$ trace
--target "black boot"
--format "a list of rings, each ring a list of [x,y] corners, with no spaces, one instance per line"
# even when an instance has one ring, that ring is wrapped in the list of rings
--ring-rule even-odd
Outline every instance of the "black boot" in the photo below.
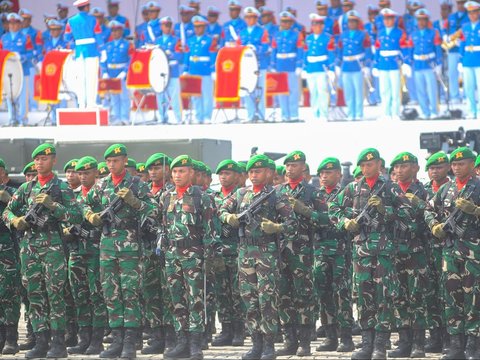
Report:
[[[469,359],[470,360],[476,360],[480,359],[480,339],[478,336],[476,339],[476,345],[474,351]]]
[[[123,342],[123,346],[120,357],[123,358],[136,358],[136,346],[137,340],[140,336],[143,342],[142,333],[143,332],[139,332],[137,328],[126,328],[124,337]]]
[[[372,355],[372,360],[383,360],[387,358],[386,345],[386,344],[390,337],[390,333],[388,332],[378,332],[378,331],[375,333],[374,348]]]
[[[115,358],[119,357],[122,351],[123,347],[123,328],[113,328],[111,331],[110,335],[112,338],[112,342],[108,348],[100,353],[100,358]]]
[[[188,332],[184,331],[181,331],[177,333],[177,341],[176,345],[173,349],[169,351],[164,354],[164,358],[172,359],[185,358],[189,358],[190,356],[189,340],[189,336]]]
[[[28,359],[29,358],[45,358],[47,354],[49,343],[49,338],[48,333],[47,331],[43,331],[41,332],[35,333],[35,336],[36,342],[34,347],[26,353],[25,357]]]
[[[89,346],[88,347],[85,352],[86,355],[98,355],[104,350],[103,343],[104,328],[103,327],[95,328],[95,327],[92,329],[92,333]]]
[[[234,321],[233,324],[233,333],[232,346],[244,346],[245,332],[245,325],[243,321]]]
[[[201,333],[190,333],[190,360],[203,360],[202,342],[203,334]]]
[[[78,333],[78,339],[77,346],[71,347],[70,346],[67,350],[69,354],[85,354],[85,352],[89,346],[90,344],[92,332],[92,328],[90,327],[80,327]]]
[[[440,328],[434,328],[429,331],[430,336],[425,346],[425,352],[430,353],[441,353],[442,351],[442,329]]]
[[[77,324],[73,322],[69,322],[71,323],[67,323],[65,331],[65,345],[68,347],[73,347],[77,345]]]
[[[242,360],[258,360],[261,358],[263,349],[263,335],[260,333],[255,333],[251,334],[252,346],[252,348],[246,353],[242,355]]]
[[[325,338],[326,336],[325,326],[323,325],[322,325],[317,328],[316,333],[317,338]]]
[[[213,347],[222,346],[231,346],[232,344],[233,338],[232,323],[228,323],[222,322],[222,329],[220,334],[214,338],[211,344]]]
[[[150,335],[150,339],[148,343],[149,345],[148,346],[143,348],[141,352],[143,354],[161,354],[164,352],[165,348],[165,335],[163,329],[163,327],[156,327],[158,328],[154,328],[150,329],[149,333]]]
[[[375,334],[373,329],[370,329],[366,330],[362,330],[362,345],[360,349],[356,351],[355,350],[352,354],[351,360],[357,360],[370,359],[372,355],[373,349],[374,338]]]
[[[300,325],[299,328],[299,346],[296,355],[300,357],[306,356],[310,356],[311,354],[311,342],[310,337],[311,329],[311,325]]]
[[[466,359],[473,359],[473,354],[475,353],[477,342],[477,337],[469,335],[467,338],[466,344],[465,347],[465,355]]]
[[[49,351],[47,353],[46,357],[49,358],[66,358],[68,355],[65,342],[65,331],[56,330],[52,330],[51,332],[52,336],[52,340],[51,342]]]
[[[30,320],[28,320],[27,323],[27,330],[26,339],[24,343],[19,344],[19,349],[20,351],[27,350],[31,350],[35,345],[35,334],[33,333],[33,329]]]
[[[361,335],[362,333],[362,331],[360,327],[358,322],[354,322],[354,324],[352,328],[352,335],[357,336]]]
[[[310,340],[312,341],[316,341],[317,339],[317,334],[315,324],[312,324],[310,330]]]
[[[104,343],[112,344],[114,340],[114,336],[112,334],[112,329],[106,327],[103,340]]]
[[[463,347],[462,336],[460,335],[450,335],[450,344],[447,352],[442,358],[442,360],[446,360],[455,359],[461,360],[465,359],[464,346]]]
[[[279,356],[296,355],[296,354],[298,347],[298,342],[296,330],[296,326],[293,324],[287,324],[284,328],[284,337],[285,335],[284,345],[282,349],[278,350],[277,355]]]
[[[334,351],[337,349],[338,345],[338,338],[336,326],[335,324],[330,324],[325,326],[326,337],[324,341],[315,349],[319,352],[324,351]]]
[[[264,335],[264,339],[263,349],[260,360],[275,360],[276,358],[274,342],[274,337],[276,337],[272,334],[268,335]]]
[[[18,339],[18,333],[17,326],[15,325],[7,325],[5,326],[6,330],[5,339],[6,340],[3,348],[2,353],[4,355],[14,355],[19,352]]]
[[[2,351],[5,345],[6,339],[6,325],[2,325],[4,324],[0,325],[0,352]]]
[[[399,329],[399,338],[398,347],[394,350],[388,352],[388,356],[391,358],[402,358],[409,357],[411,353],[412,349],[412,340],[411,329],[407,328],[401,328],[403,329]]]
[[[412,358],[423,358],[426,356],[425,353],[425,330],[414,330],[413,333],[413,341],[412,350],[410,356]]]
[[[209,341],[212,336],[211,322],[209,321],[208,321],[205,327],[205,331],[204,331],[201,343],[201,346],[202,350],[208,350],[209,348]]]
[[[167,352],[173,349],[176,345],[176,336],[175,331],[172,325],[165,325],[165,352]]]
[[[446,354],[449,350],[450,346],[450,336],[447,331],[446,328],[443,328],[442,331],[442,354]]]
[[[340,342],[336,350],[338,352],[350,352],[354,350],[355,346],[352,339],[352,329],[350,328],[341,328],[340,338]]]

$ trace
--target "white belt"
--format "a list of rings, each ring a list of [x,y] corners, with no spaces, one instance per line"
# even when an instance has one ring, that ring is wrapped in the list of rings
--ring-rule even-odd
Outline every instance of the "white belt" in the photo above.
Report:
[[[319,56],[307,56],[307,61],[310,63],[322,62],[327,61],[328,57],[327,55],[323,55]]]
[[[295,58],[297,57],[297,53],[277,53],[276,57],[278,58],[276,59],[284,59]]]
[[[94,44],[96,42],[95,38],[83,38],[85,39],[81,39],[75,40],[75,45],[83,45]]]
[[[364,58],[365,54],[356,54],[358,55],[347,56],[343,56],[343,61],[356,61],[360,60]]]
[[[121,69],[126,67],[127,65],[127,63],[119,63],[115,64],[108,64],[107,67],[109,69]]]
[[[465,46],[465,51],[470,52],[475,52],[480,51],[480,46],[476,45],[476,46],[471,45],[469,46]]]
[[[396,56],[400,54],[400,51],[398,50],[381,50],[380,53],[381,56],[386,57]]]
[[[208,62],[212,59],[210,57],[206,56],[190,56],[190,61],[195,62]]]
[[[436,56],[436,54],[432,52],[427,54],[419,55],[414,54],[413,56],[414,60],[427,60],[434,59]]]
[[[178,61],[176,60],[171,60],[170,62],[169,60],[169,65],[177,65],[178,63]]]

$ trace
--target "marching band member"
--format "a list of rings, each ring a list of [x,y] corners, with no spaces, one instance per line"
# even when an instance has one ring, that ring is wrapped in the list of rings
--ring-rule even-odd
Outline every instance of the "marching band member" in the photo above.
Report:
[[[181,40],[184,35],[185,39],[181,42],[186,41],[190,38],[195,35],[194,26],[192,21],[193,17],[194,9],[184,5],[180,5],[179,9],[181,21],[174,25],[174,35]],[[182,35],[182,30],[185,33]]]
[[[327,33],[335,36],[339,34],[338,23],[338,22],[331,17],[328,16],[329,9],[328,6],[328,0],[316,0],[315,3],[317,14],[324,18],[323,23],[323,31]]]
[[[204,16],[200,14],[200,0],[189,0],[188,6],[193,9],[193,16],[199,15],[202,16]]]
[[[384,16],[380,13],[378,14],[375,20],[375,26],[377,30],[377,32],[379,32],[384,29],[385,25],[384,24]],[[383,9],[391,9],[391,0],[379,0],[378,5],[379,6],[381,12]],[[403,17],[397,16],[396,15],[394,26],[404,30],[404,28]]]
[[[193,107],[195,111],[196,120],[201,124],[210,122],[213,110],[213,84],[212,73],[214,73],[217,48],[217,44],[215,40],[206,34],[206,29],[207,23],[206,19],[200,16],[194,16],[192,20],[194,27],[195,35],[187,40],[187,44],[184,56],[184,71],[189,74],[201,76],[202,80],[202,96],[192,98]]]
[[[340,17],[343,12],[343,10],[341,4],[341,0],[330,0],[330,6],[328,10],[328,17],[335,21]]]
[[[159,16],[161,11],[161,8],[158,2],[154,1],[150,1],[146,4],[148,12],[147,35],[145,42],[147,44],[154,44],[157,38],[161,35],[160,20]]]
[[[261,12],[261,22],[262,26],[266,29],[269,35],[269,38],[272,39],[279,30],[279,26],[275,23],[274,13],[273,10],[265,6],[262,6],[259,11]]]
[[[68,5],[65,4],[61,2],[60,2],[58,3],[57,4],[57,12],[58,22],[59,20],[62,25],[63,30],[64,29],[68,20],[68,15],[69,9]]]
[[[220,38],[222,31],[222,27],[218,22],[220,11],[217,7],[213,6],[209,6],[207,12],[207,18],[209,23],[207,29],[207,34],[212,37],[216,38],[217,42],[221,39]]]
[[[433,27],[438,30],[443,39],[444,35],[446,35],[446,30],[448,26],[448,17],[451,15],[453,7],[452,4],[452,0],[441,0],[440,7],[440,12],[441,18],[433,22]],[[444,104],[446,101],[446,95],[444,87],[440,85],[440,101]],[[442,58],[442,71],[449,71],[443,65],[445,64]],[[441,55],[445,57],[445,53]]]
[[[105,18],[105,12],[102,8],[98,7],[93,7],[90,12],[90,14],[94,16],[96,19],[98,24],[99,24],[101,32],[102,43],[107,43],[110,39],[111,34],[111,30],[107,25],[108,21]]]
[[[237,42],[239,33],[245,28],[246,28],[246,24],[244,20],[240,18],[241,7],[240,1],[236,0],[228,0],[230,20],[224,23],[223,26],[221,40],[221,47],[228,46],[235,46]]]
[[[148,29],[149,13],[147,5],[146,4],[141,7],[141,14],[143,21],[143,22],[136,26],[135,33],[135,44],[136,48],[138,48],[142,47],[145,43],[145,41],[148,36]]]
[[[405,25],[405,30],[408,36],[410,36],[416,28],[416,16],[415,14],[417,10],[424,7],[423,3],[421,1],[415,0],[408,0],[407,3],[406,8],[407,6],[407,11],[403,16],[403,21]]]
[[[326,17],[316,14],[310,14],[312,33],[306,37],[305,56],[304,61],[307,74],[307,82],[310,94],[310,102],[315,119],[324,121],[328,120],[329,94],[328,78],[333,83],[335,75],[332,70],[335,62],[335,40],[332,34],[327,32],[325,26]]]
[[[172,35],[173,19],[168,16],[160,19],[161,25],[162,35],[156,40],[156,44],[165,51],[169,60],[170,76],[168,86],[163,93],[157,93],[157,101],[159,112],[159,117],[162,123],[168,123],[168,118],[167,113],[169,104],[172,108],[175,118],[177,124],[181,123],[182,119],[181,110],[180,85],[179,77],[180,75],[180,62],[182,51],[180,41],[176,36]]]
[[[49,21],[52,20],[57,20],[57,16],[53,14],[45,13],[43,16],[43,22],[45,23],[46,29],[46,30],[42,32],[42,39],[44,43],[48,38],[50,35],[50,30],[48,24]],[[62,23],[62,32],[64,31],[65,27]]]
[[[343,12],[338,19],[338,28],[340,33],[348,30],[348,19],[346,15],[346,13],[347,13],[355,8],[356,2],[355,0],[343,0],[342,5],[342,10]]]
[[[286,11],[293,15],[294,19],[294,23],[292,27],[293,30],[296,30],[302,33],[304,36],[305,38],[306,32],[305,26],[304,26],[297,21],[297,10],[291,6],[287,6],[284,11]]]
[[[106,18],[108,22],[115,20],[123,24],[124,26],[124,36],[127,37],[130,35],[130,25],[129,21],[126,17],[119,14],[119,10],[120,0],[107,0],[107,7],[108,15]]]
[[[375,17],[379,14],[379,10],[378,6],[374,5],[368,5],[367,9],[368,13],[368,22],[364,26],[370,38],[372,44],[371,49],[373,57],[376,51],[375,44],[377,36],[377,30],[375,26]],[[380,97],[379,84],[378,77],[371,77],[371,80],[374,91],[369,91],[367,97],[370,105],[376,105],[380,103]],[[375,63],[371,62],[370,67],[370,74]]]

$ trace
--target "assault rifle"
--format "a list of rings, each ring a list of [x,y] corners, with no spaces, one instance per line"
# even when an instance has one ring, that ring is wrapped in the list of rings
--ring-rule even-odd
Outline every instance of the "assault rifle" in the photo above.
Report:
[[[47,223],[51,217],[51,216],[48,212],[42,215],[42,210],[44,209],[44,205],[40,203],[34,203],[29,209],[25,215],[25,220],[32,228],[35,227],[40,229],[44,228]],[[54,184],[53,185],[53,181],[48,188],[40,191],[42,193],[49,194]]]
[[[369,226],[372,224],[373,220],[374,214],[372,211],[372,207],[367,203],[362,210],[355,219],[359,226],[360,225]],[[382,191],[385,185],[386,184],[382,184],[371,196],[371,197],[376,196]]]
[[[445,245],[447,248],[452,247],[454,243],[454,237],[460,237],[464,234],[464,229],[463,229],[457,225],[463,218],[465,214],[460,208],[456,207],[449,215],[444,223],[443,228],[442,226],[443,231],[447,234]],[[474,187],[472,186],[469,190],[465,192],[464,196],[462,198],[468,201],[472,196],[474,192]]]
[[[262,193],[259,197],[252,202],[249,207],[239,214],[237,217],[240,224],[239,231],[239,237],[244,239],[245,235],[245,225],[253,225],[254,228],[258,227],[259,225],[258,221],[255,220],[255,215],[258,214],[261,209],[261,205],[272,195],[275,193],[275,189],[270,190],[272,191]]]
[[[104,236],[108,236],[112,234],[111,233],[112,227],[120,225],[122,221],[116,214],[122,209],[125,204],[122,198],[116,196],[114,200],[110,203],[108,207],[103,210],[100,214],[100,217],[103,223],[102,232]]]

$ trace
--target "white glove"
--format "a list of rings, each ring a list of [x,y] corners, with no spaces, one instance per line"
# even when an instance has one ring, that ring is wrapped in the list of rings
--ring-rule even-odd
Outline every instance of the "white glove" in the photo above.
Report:
[[[401,65],[401,69],[404,76],[408,78],[410,78],[412,75],[412,71],[411,66],[405,63]]]
[[[102,78],[103,79],[108,79],[109,77],[108,73],[104,72],[106,73],[103,73]]]
[[[378,68],[372,68],[372,76],[378,78],[379,76],[379,72]]]
[[[340,77],[341,72],[341,68],[339,66],[335,66],[335,74],[337,78]]]
[[[362,68],[362,72],[364,77],[370,77],[370,68],[369,68],[365,66],[365,67]]]
[[[40,73],[41,73],[42,67],[42,62],[38,62],[35,67],[36,67],[37,72]]]
[[[215,81],[217,77],[216,74],[217,76],[216,72],[212,72],[214,73],[211,73],[211,77],[213,81]]]
[[[448,42],[449,40],[449,36],[446,34],[445,33],[442,37],[443,42]]]
[[[124,79],[125,79],[127,74],[125,73],[127,72],[123,71],[122,72],[118,74],[116,78],[119,79],[123,80]]]
[[[457,69],[459,73],[463,74],[463,65],[462,63],[458,63],[457,68]]]
[[[332,83],[335,81],[336,77],[334,71],[329,70],[327,73],[327,75],[329,79]]]
[[[301,75],[302,79],[307,79],[308,74],[307,73],[305,70],[302,70]]]
[[[102,50],[101,53],[100,58],[100,62],[103,63],[107,61],[107,54],[105,50]]]
[[[433,70],[435,72],[433,73],[440,77],[442,74],[442,66],[440,65],[436,65]]]
[[[181,75],[181,76],[185,76],[188,75],[188,72],[184,71]]]
[[[277,72],[276,69],[272,68],[272,70],[271,68],[269,72],[272,73],[276,73]]]
[[[295,70],[295,74],[298,76],[300,76],[302,72],[302,68],[296,68]]]

